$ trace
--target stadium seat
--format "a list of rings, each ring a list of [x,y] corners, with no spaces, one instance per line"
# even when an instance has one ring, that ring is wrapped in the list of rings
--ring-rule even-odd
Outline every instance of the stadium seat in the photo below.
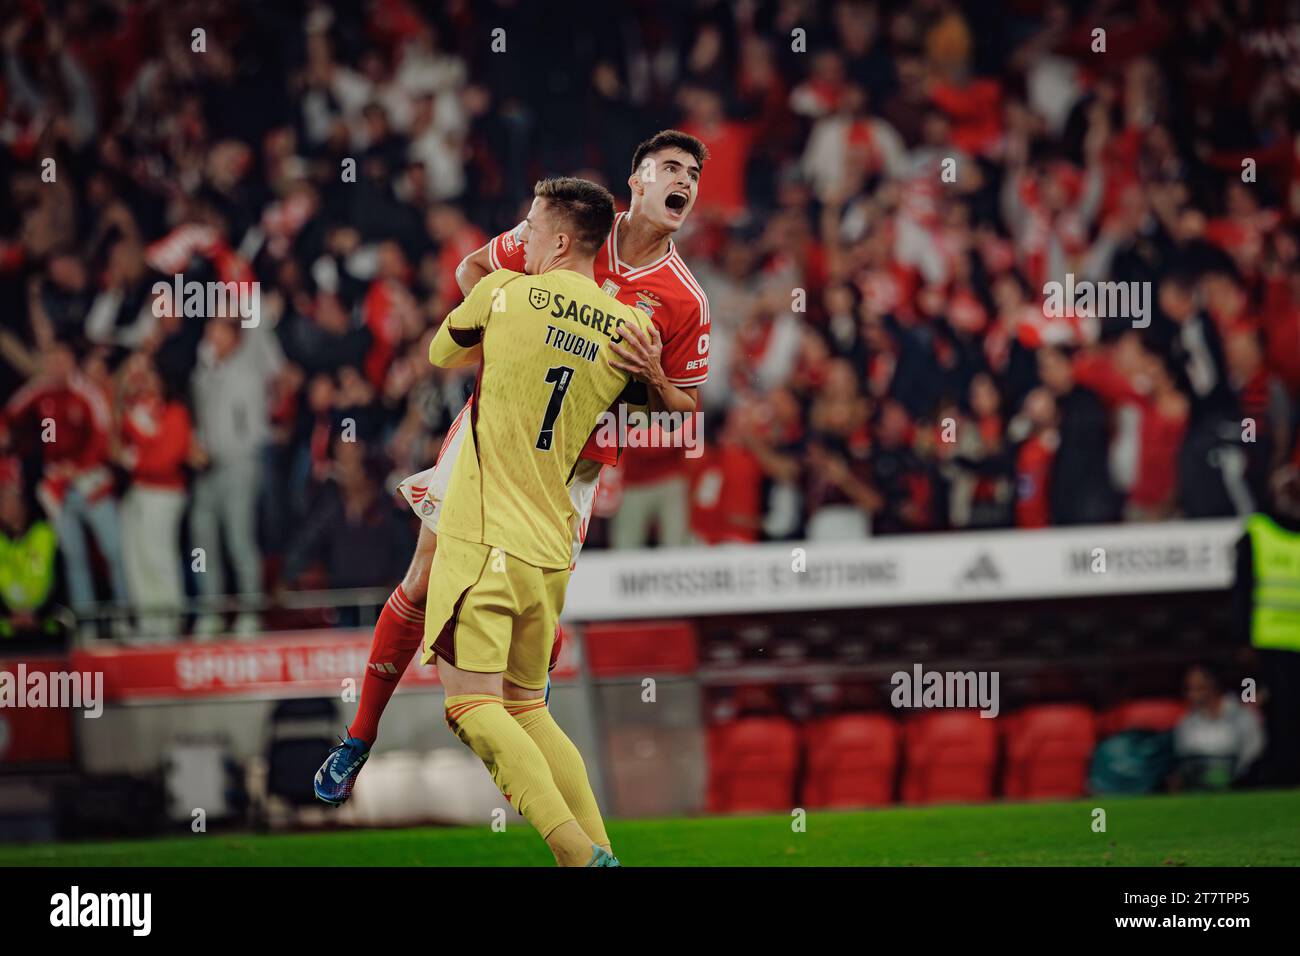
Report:
[[[735,639],[711,638],[702,644],[702,657],[705,663],[724,666],[738,664],[743,659],[743,650]]]
[[[895,772],[897,768],[899,732],[896,722],[882,714],[846,714],[813,722],[804,729],[806,771],[802,791],[802,805],[811,808],[839,808],[877,806],[892,803]]]
[[[1074,704],[1052,704],[1030,707],[1011,717],[1005,726],[1006,762],[1003,780],[1003,792],[1006,797],[1027,799],[1076,797],[1085,793],[1088,764],[1096,741],[1095,714],[1089,706]]]
[[[316,805],[316,798],[311,785],[311,781],[323,757],[337,741],[334,733],[340,722],[337,706],[333,698],[295,698],[278,701],[273,707],[268,725],[265,753],[267,770],[266,797],[281,800],[292,808]],[[258,807],[257,816],[262,823],[269,819],[266,806]]]
[[[997,639],[1000,654],[1009,657],[1020,657],[1030,655],[1037,630],[1028,616],[1016,614],[991,623],[987,630]]]
[[[856,664],[861,663],[869,659],[871,655],[871,647],[866,638],[858,635],[847,635],[836,643],[834,651],[836,660],[843,664]]]
[[[782,712],[782,697],[780,687],[768,684],[746,684],[735,687],[734,698],[737,716],[750,717],[760,716],[764,717],[779,716]]]
[[[712,812],[750,812],[789,811],[793,805],[794,785],[799,759],[799,740],[797,731],[791,721],[778,717],[756,717],[742,719],[713,728],[709,735],[709,807]]]
[[[1113,708],[1103,714],[1099,722],[1099,729],[1103,737],[1127,730],[1138,729],[1158,731],[1168,731],[1173,729],[1185,714],[1186,706],[1181,700],[1170,698],[1150,698],[1130,701]]]
[[[808,656],[808,646],[796,636],[787,635],[775,639],[771,646],[771,659],[786,664],[795,664],[803,662]]]
[[[819,622],[811,622],[803,625],[800,629],[800,635],[808,650],[808,656],[813,659],[822,660],[828,660],[834,657],[835,649],[838,633],[835,628],[827,624]]]
[[[973,710],[953,710],[923,713],[907,722],[903,729],[905,769],[902,792],[904,803],[923,804],[945,802],[984,801],[992,797],[997,747],[997,731],[994,719],[982,718]]]

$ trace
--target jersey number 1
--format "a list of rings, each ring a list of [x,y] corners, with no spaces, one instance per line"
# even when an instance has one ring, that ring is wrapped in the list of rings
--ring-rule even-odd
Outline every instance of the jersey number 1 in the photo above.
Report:
[[[574,371],[571,367],[558,366],[548,369],[544,381],[553,386],[536,444],[536,448],[545,451],[551,450],[553,441],[553,430],[555,422],[558,417]]]

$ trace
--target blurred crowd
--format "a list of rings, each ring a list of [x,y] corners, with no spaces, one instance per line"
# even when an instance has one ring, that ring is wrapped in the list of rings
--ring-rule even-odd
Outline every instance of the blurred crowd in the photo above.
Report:
[[[401,576],[416,528],[392,494],[398,479],[429,465],[472,383],[464,372],[432,368],[427,340],[460,296],[453,274],[461,258],[518,221],[538,176],[561,173],[597,178],[624,200],[633,147],[656,130],[676,126],[708,144],[698,204],[676,242],[711,301],[711,371],[702,393],[704,454],[691,459],[679,448],[631,448],[603,480],[591,544],[636,547],[1233,515],[1261,506],[1273,471],[1295,461],[1300,368],[1300,48],[1288,4],[1259,2],[807,2],[772,0],[542,4],[487,0],[260,3],[235,0],[70,0],[13,4],[0,27],[0,167],[10,199],[0,211],[0,395],[3,402],[0,599],[33,627],[56,593],[79,614],[104,601],[147,609],[140,628],[173,633],[184,594],[212,597],[197,632],[255,631],[263,598],[283,588],[386,588]],[[259,318],[156,307],[153,284],[175,278],[261,285]],[[1043,284],[1073,280],[1146,284],[1146,313],[1047,315]],[[215,598],[231,592],[250,598],[231,621]]]

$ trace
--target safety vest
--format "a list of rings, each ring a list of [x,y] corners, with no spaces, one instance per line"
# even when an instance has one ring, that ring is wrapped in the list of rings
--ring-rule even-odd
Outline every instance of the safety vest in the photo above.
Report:
[[[57,546],[57,536],[52,526],[47,521],[36,521],[22,537],[11,539],[0,532],[0,599],[11,612],[38,610],[46,601],[55,583],[55,558]]]
[[[1265,649],[1279,649],[1300,652],[1300,534],[1287,531],[1266,515],[1256,513],[1247,518],[1246,529],[1251,542],[1254,579],[1251,622],[1251,642],[1254,647]]]

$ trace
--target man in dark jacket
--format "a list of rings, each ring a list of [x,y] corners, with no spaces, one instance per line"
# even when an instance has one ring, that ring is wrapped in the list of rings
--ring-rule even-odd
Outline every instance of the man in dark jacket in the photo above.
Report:
[[[1052,466],[1049,494],[1049,506],[1052,525],[1062,525],[1113,522],[1119,519],[1122,501],[1111,482],[1109,467],[1109,437],[1106,409],[1096,393],[1076,383],[1070,358],[1061,349],[1046,347],[1038,351],[1038,370],[1040,379],[1057,401],[1060,442]]]
[[[291,584],[312,566],[319,564],[324,572],[326,587],[333,589],[383,587],[401,576],[416,536],[409,520],[382,491],[382,478],[379,468],[367,458],[364,443],[346,442],[336,441],[332,479],[310,511],[288,549],[283,578]],[[340,620],[346,625],[356,625],[352,615],[346,614]]]
[[[1175,329],[1170,348],[1180,387],[1191,399],[1190,418],[1178,460],[1179,506],[1187,517],[1218,517],[1248,513],[1254,508],[1246,477],[1247,457],[1242,447],[1241,414],[1238,401],[1231,387],[1223,345],[1213,320],[1199,303],[1199,294],[1191,277],[1175,273],[1161,281],[1158,300],[1160,311]]]

